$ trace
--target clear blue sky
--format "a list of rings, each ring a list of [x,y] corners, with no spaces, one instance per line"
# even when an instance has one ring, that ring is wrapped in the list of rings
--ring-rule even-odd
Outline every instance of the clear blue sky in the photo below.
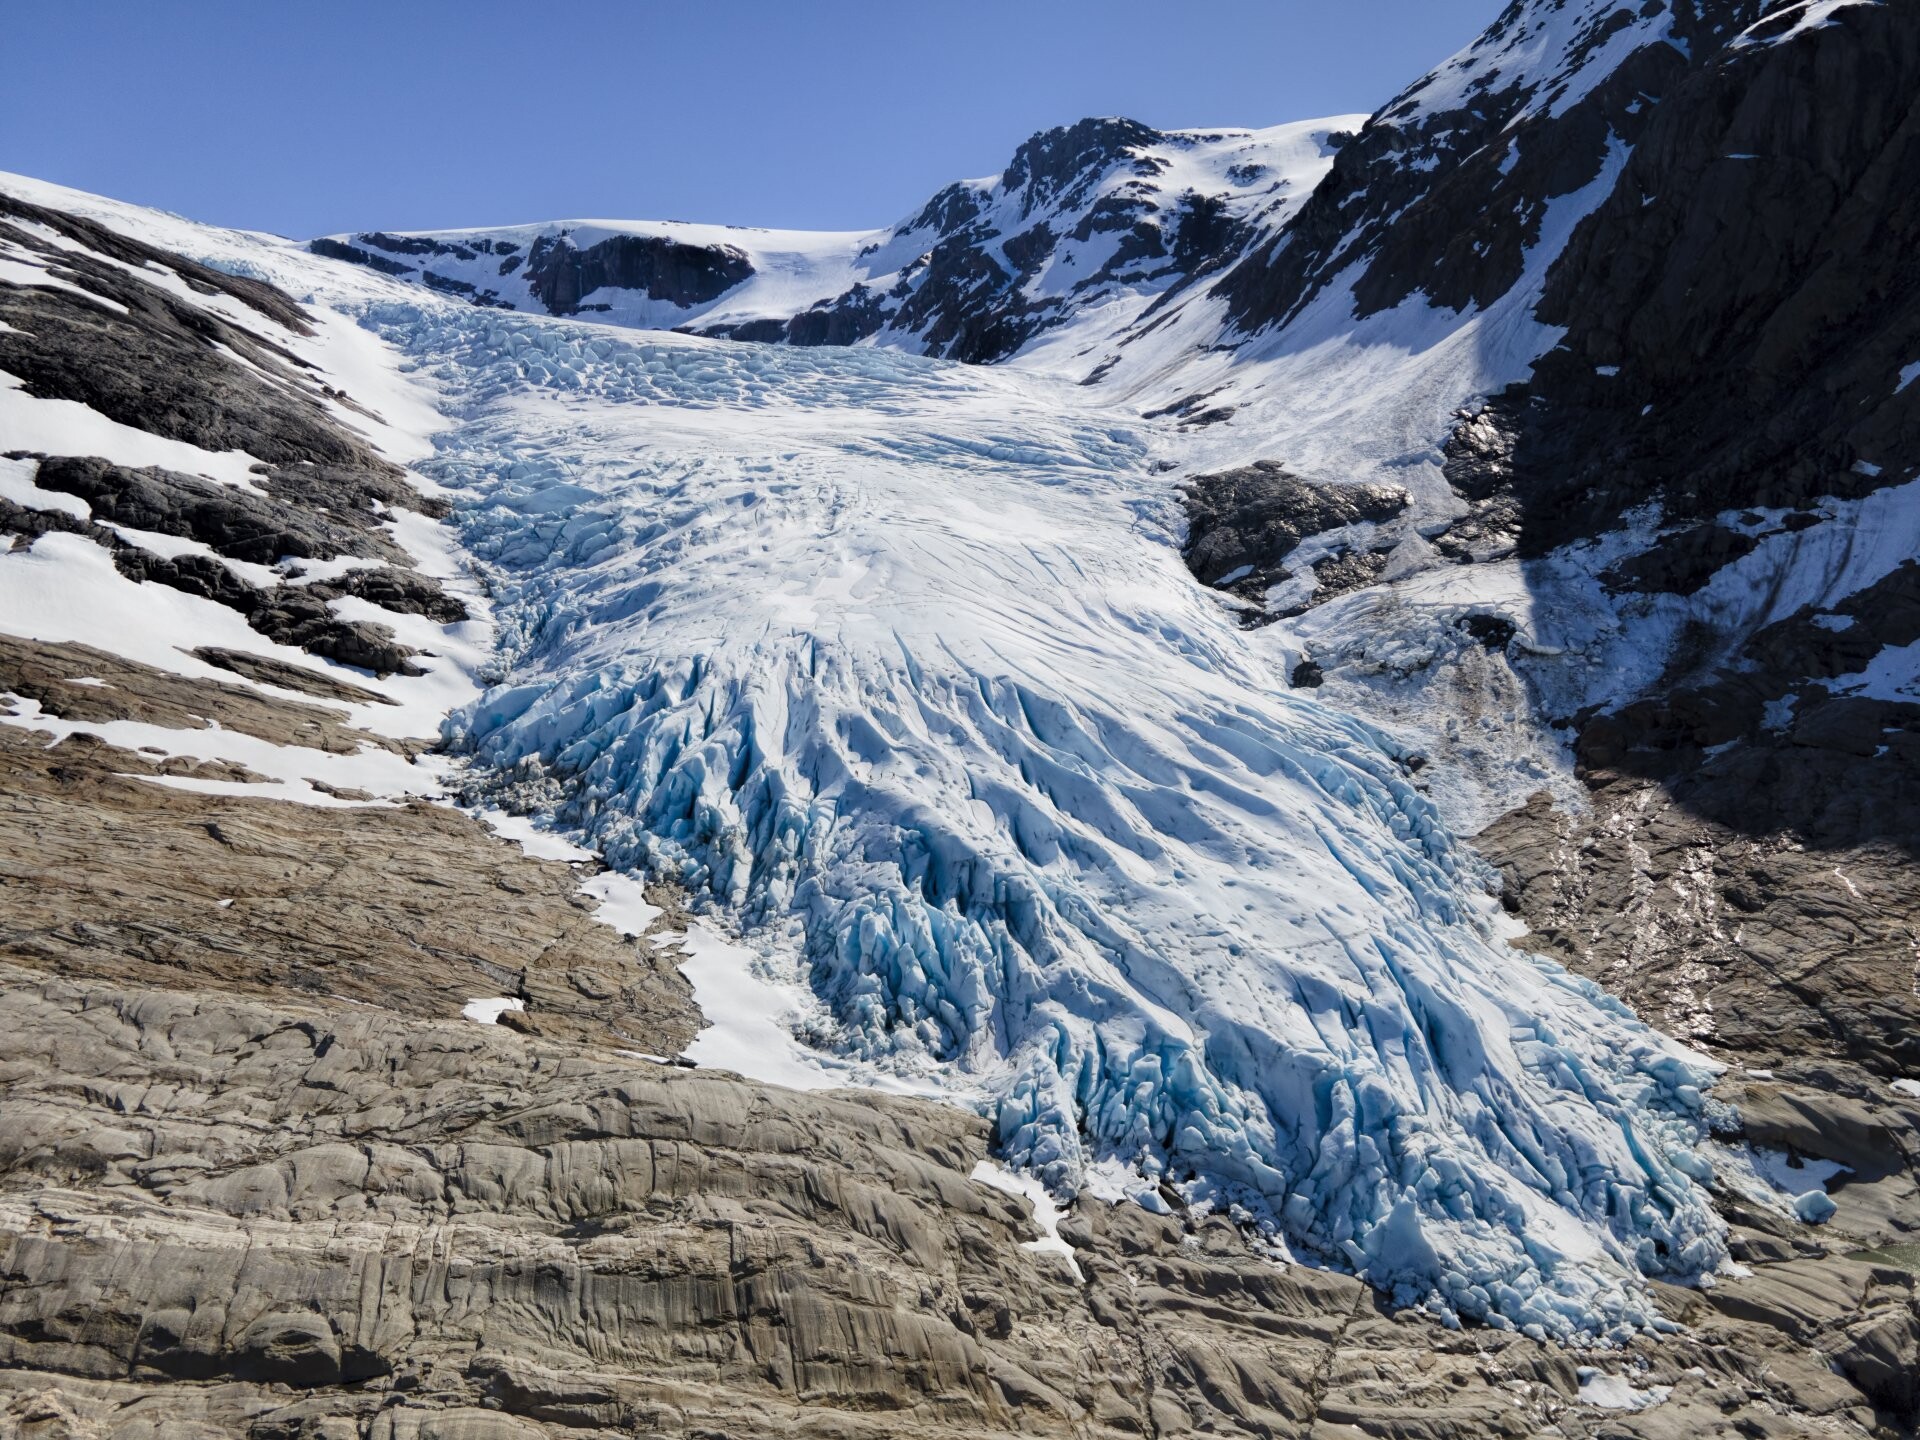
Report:
[[[0,167],[217,222],[303,236],[356,228],[435,228],[579,216],[680,219],[811,228],[869,228],[901,217],[947,180],[996,172],[1030,132],[1091,114],[1124,114],[1163,128],[1265,124],[1373,108],[1478,33],[1503,0],[760,0],[556,0],[6,0],[3,37],[10,59],[0,91]]]

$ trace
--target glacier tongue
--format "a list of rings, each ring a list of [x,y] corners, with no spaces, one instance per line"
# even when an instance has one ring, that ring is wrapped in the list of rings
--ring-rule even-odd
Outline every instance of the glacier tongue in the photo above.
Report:
[[[1275,1226],[1296,1250],[1358,1271],[1402,1302],[1569,1338],[1658,1323],[1636,1276],[1707,1272],[1721,1261],[1721,1228],[1694,1180],[1706,1067],[1587,983],[1505,945],[1478,876],[1380,733],[1293,692],[1179,563],[1172,493],[1148,471],[1136,423],[1045,377],[954,366],[869,349],[787,351],[397,301],[372,307],[367,319],[439,381],[457,423],[422,470],[470,493],[460,518],[469,547],[491,567],[512,678],[452,721],[452,740],[589,837],[615,865],[675,875],[740,921],[767,961],[807,980],[822,1009],[807,1038],[873,1070],[943,1082],[996,1115],[1003,1157],[1067,1194],[1116,1161]]]

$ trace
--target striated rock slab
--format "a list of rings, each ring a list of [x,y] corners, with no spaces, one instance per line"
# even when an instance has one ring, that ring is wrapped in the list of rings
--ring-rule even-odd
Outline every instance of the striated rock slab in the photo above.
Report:
[[[540,1028],[553,1035],[672,1054],[699,1028],[688,987],[670,961],[591,918],[597,902],[578,895],[580,867],[529,859],[466,815],[422,801],[394,807],[321,808],[160,788],[136,777],[151,767],[147,758],[78,735],[48,750],[41,734],[0,728],[0,956],[53,973],[110,976],[132,983],[262,994],[317,994],[389,1006],[413,1015],[454,1017],[473,996],[522,995]],[[167,675],[81,647],[40,645],[0,637],[0,691],[35,698],[49,714],[95,723],[129,719],[188,730],[208,721],[274,742],[349,754],[378,739],[344,725],[341,712]]]
[[[1522,943],[1600,981],[1666,1029],[1751,1066],[1774,1069],[1800,1062],[1850,1061],[1887,1080],[1920,1072],[1920,996],[1915,995],[1913,938],[1920,916],[1907,847],[1881,841],[1817,844],[1783,832],[1751,834],[1701,816],[1699,805],[1648,782],[1613,776],[1593,792],[1591,814],[1575,816],[1556,809],[1543,793],[1475,838],[1502,872],[1505,904],[1532,928]]]

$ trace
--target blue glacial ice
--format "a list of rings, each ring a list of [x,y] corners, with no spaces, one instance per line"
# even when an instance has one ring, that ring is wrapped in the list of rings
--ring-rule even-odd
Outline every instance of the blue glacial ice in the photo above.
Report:
[[[620,867],[675,876],[809,982],[821,1008],[809,1041],[882,1070],[946,1077],[995,1117],[1002,1157],[1067,1196],[1120,1165],[1146,1189],[1166,1178],[1273,1228],[1298,1255],[1354,1270],[1400,1302],[1556,1337],[1615,1337],[1657,1322],[1640,1276],[1690,1278],[1719,1265],[1723,1232],[1699,1184],[1704,1066],[1587,982],[1504,944],[1480,865],[1455,843],[1383,734],[1286,687],[1265,656],[1180,566],[1174,496],[1148,469],[1135,422],[1050,379],[866,351],[770,349],[440,306],[387,303],[367,316],[440,390],[454,423],[422,470],[466,493],[457,518],[497,597],[504,681],[450,723],[450,738],[507,788],[537,798]]]

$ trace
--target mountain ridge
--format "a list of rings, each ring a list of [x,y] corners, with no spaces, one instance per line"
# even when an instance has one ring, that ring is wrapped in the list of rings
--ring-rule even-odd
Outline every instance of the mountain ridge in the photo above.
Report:
[[[557,314],[598,313],[620,322],[761,341],[836,345],[877,341],[923,353],[974,362],[1004,360],[1038,332],[1065,323],[1073,308],[1134,290],[1151,296],[1219,254],[1308,189],[1332,136],[1353,117],[1251,130],[1158,131],[1124,118],[1092,118],[1036,134],[1021,145],[998,177],[949,184],[897,225],[867,232],[800,232],[662,222],[559,221],[481,231],[363,232],[316,239],[316,251],[485,304]],[[661,267],[668,253],[702,269],[712,281],[690,286]]]

